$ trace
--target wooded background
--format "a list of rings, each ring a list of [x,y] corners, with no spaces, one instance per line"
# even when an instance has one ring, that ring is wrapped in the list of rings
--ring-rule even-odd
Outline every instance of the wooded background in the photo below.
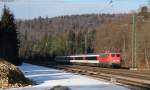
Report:
[[[21,42],[20,53],[21,56],[31,56],[38,55],[36,56],[42,55],[40,56],[47,55],[49,56],[60,55],[85,54],[86,53],[99,53],[105,50],[120,52],[122,56],[123,61],[122,64],[123,66],[132,67],[130,66],[138,67],[149,68],[150,58],[149,52],[150,52],[149,46],[150,44],[150,33],[149,28],[150,28],[149,24],[150,24],[148,8],[146,7],[142,7],[140,11],[141,12],[136,13],[120,14],[90,14],[82,15],[62,16],[51,18],[47,18],[49,17],[43,18],[41,17],[30,20],[18,20],[17,23],[17,28],[20,33],[20,38]],[[133,21],[133,16],[135,16],[134,20]]]

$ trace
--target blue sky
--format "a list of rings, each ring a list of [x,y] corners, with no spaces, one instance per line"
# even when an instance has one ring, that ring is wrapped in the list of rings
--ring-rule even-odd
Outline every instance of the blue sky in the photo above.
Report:
[[[81,14],[99,13],[122,13],[136,11],[138,10],[138,8],[144,5],[147,5],[148,0],[113,0],[113,2],[112,4],[108,3],[112,0],[13,0],[9,2],[4,2],[0,1],[0,14],[2,13],[2,9],[5,3],[7,5],[14,14],[16,18],[21,19],[31,19],[39,16],[46,17],[46,16],[51,17],[66,15]]]

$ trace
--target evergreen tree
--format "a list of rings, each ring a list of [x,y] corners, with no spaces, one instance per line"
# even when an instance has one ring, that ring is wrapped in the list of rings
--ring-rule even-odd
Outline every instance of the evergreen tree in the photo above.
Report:
[[[1,44],[0,49],[1,47],[1,52],[0,57],[5,59],[10,62],[16,65],[18,65],[22,63],[19,61],[18,54],[19,45],[19,41],[17,37],[18,34],[16,30],[17,29],[16,26],[14,16],[6,6],[4,6],[3,13],[1,19],[1,25],[2,29],[1,34],[2,34],[1,39]]]
[[[1,22],[0,20],[0,40],[2,35],[1,36],[2,32],[2,29]]]

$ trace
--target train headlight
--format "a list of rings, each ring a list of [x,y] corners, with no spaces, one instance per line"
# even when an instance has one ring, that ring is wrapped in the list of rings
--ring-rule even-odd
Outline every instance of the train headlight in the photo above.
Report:
[[[113,60],[113,62],[119,62],[121,60]]]
[[[116,62],[116,60],[113,60],[113,62]]]
[[[118,62],[121,60],[116,60]]]

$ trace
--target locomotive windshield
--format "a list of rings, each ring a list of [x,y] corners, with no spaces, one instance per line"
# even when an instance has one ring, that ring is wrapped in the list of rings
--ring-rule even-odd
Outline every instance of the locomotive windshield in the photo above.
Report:
[[[115,57],[115,54],[111,54],[112,57]]]
[[[120,54],[117,54],[117,57],[120,57]]]

